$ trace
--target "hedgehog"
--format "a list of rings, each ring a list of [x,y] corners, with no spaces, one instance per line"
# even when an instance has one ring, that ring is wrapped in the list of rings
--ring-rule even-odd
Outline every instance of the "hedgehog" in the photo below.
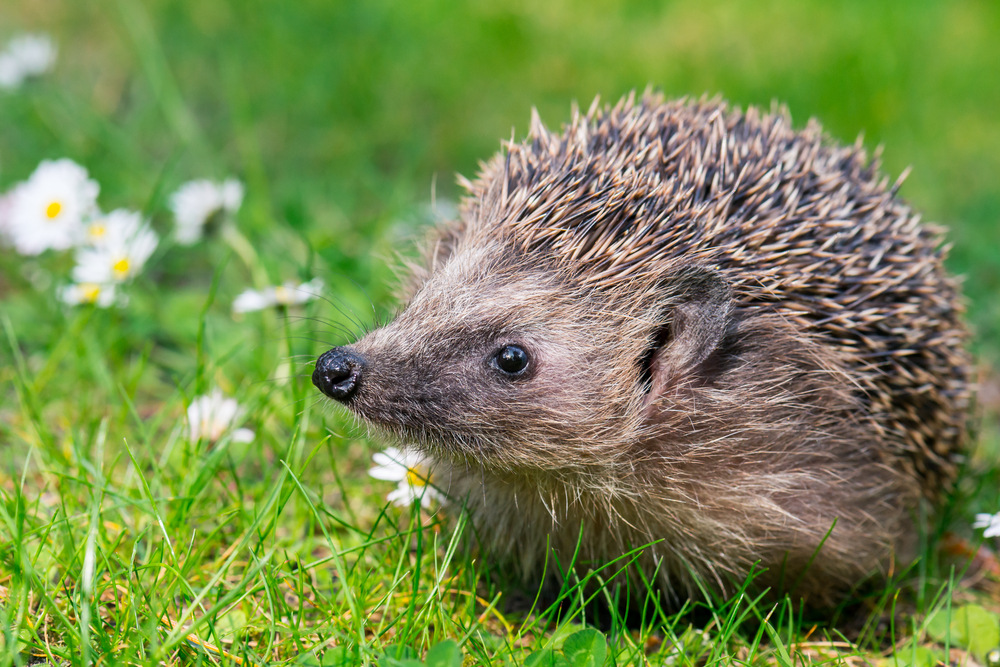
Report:
[[[609,106],[596,100],[585,114],[575,107],[561,132],[549,130],[533,109],[526,139],[506,142],[473,181],[458,177],[466,193],[455,219],[432,229],[420,261],[406,266],[399,316],[348,345],[327,350],[316,362],[313,384],[372,428],[433,460],[433,484],[465,508],[489,557],[513,565],[529,581],[545,577],[544,569],[592,571],[617,563],[605,579],[633,570],[674,601],[708,591],[729,594],[749,578],[772,592],[789,591],[812,606],[834,604],[857,583],[887,575],[897,560],[914,556],[919,507],[948,493],[960,459],[970,397],[970,368],[958,281],[944,271],[943,228],[927,225],[896,193],[906,173],[892,184],[858,141],[849,147],[833,141],[814,120],[796,131],[785,107],[739,109],[718,98],[671,101],[648,90]]]

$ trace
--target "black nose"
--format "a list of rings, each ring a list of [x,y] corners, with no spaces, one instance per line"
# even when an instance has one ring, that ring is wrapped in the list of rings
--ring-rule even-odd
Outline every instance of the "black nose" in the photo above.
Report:
[[[347,400],[354,394],[357,389],[364,366],[364,360],[359,354],[346,347],[337,347],[326,352],[318,358],[312,378],[314,385],[327,396],[342,402]]]

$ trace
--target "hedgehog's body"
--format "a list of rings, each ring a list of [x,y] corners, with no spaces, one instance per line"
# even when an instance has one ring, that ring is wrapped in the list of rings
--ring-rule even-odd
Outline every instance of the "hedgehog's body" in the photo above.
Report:
[[[320,358],[313,381],[365,419],[434,457],[434,483],[469,506],[475,522],[493,550],[537,574],[548,540],[564,565],[574,557],[588,569],[653,541],[638,563],[670,592],[693,592],[692,572],[714,587],[727,590],[758,562],[769,571],[758,581],[775,586],[801,580],[800,593],[821,604],[867,574],[877,571],[913,540],[911,518],[920,495],[933,496],[950,478],[964,429],[968,370],[955,283],[943,271],[938,232],[922,225],[859,148],[834,146],[815,125],[796,133],[785,114],[740,113],[715,102],[671,103],[649,96],[575,118],[562,134],[549,133],[535,116],[528,139],[492,160],[469,189],[461,219],[439,230],[423,268],[414,268],[408,307],[393,323]]]

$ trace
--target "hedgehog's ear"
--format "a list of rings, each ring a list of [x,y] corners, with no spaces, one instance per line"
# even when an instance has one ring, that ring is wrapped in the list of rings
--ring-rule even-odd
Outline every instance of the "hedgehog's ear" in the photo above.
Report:
[[[721,343],[731,320],[733,306],[732,291],[728,281],[716,271],[702,267],[685,267],[665,280],[664,293],[669,296],[660,318],[662,325],[655,334],[653,345],[646,355],[643,370],[649,391],[646,400],[648,406],[670,388],[698,374],[704,364]]]

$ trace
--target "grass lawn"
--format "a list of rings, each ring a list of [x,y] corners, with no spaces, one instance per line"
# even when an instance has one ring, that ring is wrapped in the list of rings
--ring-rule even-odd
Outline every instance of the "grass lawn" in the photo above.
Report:
[[[0,245],[0,664],[297,664],[560,665],[871,664],[878,665],[995,664],[987,653],[1000,644],[1000,567],[972,522],[975,514],[1000,510],[1000,91],[1000,5],[991,0],[844,0],[532,2],[178,0],[5,0],[0,6],[0,48],[21,32],[48,32],[60,49],[54,70],[0,93],[0,194],[28,178],[43,159],[71,158],[100,185],[99,207],[140,211],[161,241],[108,308],[63,303],[75,256],[69,249],[28,256]],[[981,374],[981,422],[957,488],[921,535],[922,557],[883,588],[834,613],[814,618],[742,595],[666,610],[653,598],[638,610],[613,603],[620,590],[567,583],[556,602],[517,587],[465,545],[476,537],[458,512],[395,506],[385,499],[395,484],[368,476],[372,454],[383,447],[316,393],[309,380],[315,356],[391,315],[395,256],[460,195],[453,173],[471,174],[512,132],[523,137],[533,104],[551,128],[568,119],[571,101],[610,100],[650,82],[671,96],[721,94],[740,106],[786,101],[797,124],[814,115],[839,140],[884,146],[883,167],[891,177],[914,167],[901,192],[931,219],[951,227],[950,269],[963,275]],[[229,178],[243,182],[246,194],[236,212],[213,217],[214,231],[192,246],[177,242],[170,196],[187,180]],[[322,297],[287,307],[235,313],[232,304],[245,289],[322,279]],[[233,430],[192,432],[187,415],[214,391],[239,402]]]

